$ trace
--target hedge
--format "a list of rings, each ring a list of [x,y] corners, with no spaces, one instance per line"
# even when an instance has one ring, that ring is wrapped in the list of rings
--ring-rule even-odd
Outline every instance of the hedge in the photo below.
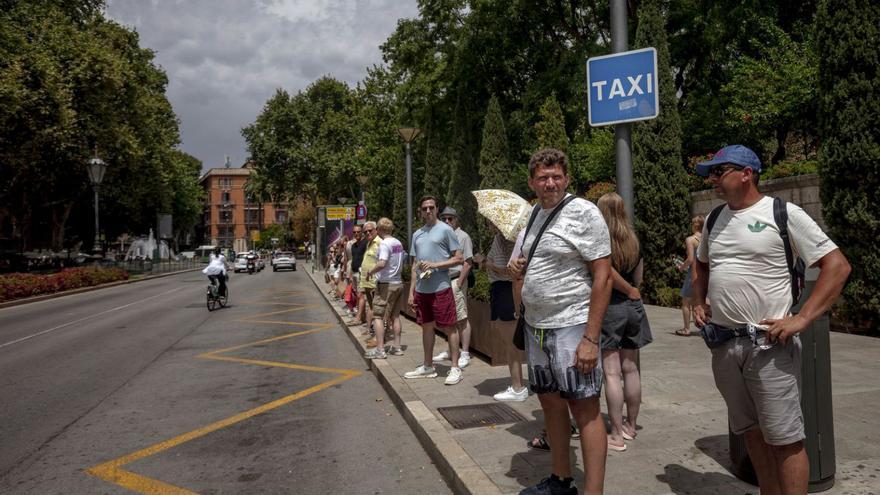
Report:
[[[119,268],[102,269],[98,268],[69,268],[57,273],[46,275],[22,273],[16,273],[5,275],[0,275],[0,302],[7,301],[39,295],[98,285],[105,283],[128,279],[130,274]]]

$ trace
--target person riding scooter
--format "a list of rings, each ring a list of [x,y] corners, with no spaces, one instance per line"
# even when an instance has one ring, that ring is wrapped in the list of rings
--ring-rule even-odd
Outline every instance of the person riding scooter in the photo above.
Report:
[[[249,274],[253,274],[255,272],[256,268],[256,256],[254,255],[249,255],[246,257],[247,263],[247,270]]]

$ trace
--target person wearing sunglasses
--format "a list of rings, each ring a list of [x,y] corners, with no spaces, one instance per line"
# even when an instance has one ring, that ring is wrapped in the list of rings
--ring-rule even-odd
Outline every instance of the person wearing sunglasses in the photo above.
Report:
[[[712,368],[716,384],[727,405],[729,423],[733,433],[744,435],[749,455],[756,472],[762,494],[806,494],[809,480],[809,464],[804,445],[804,420],[800,405],[801,343],[798,334],[807,329],[812,321],[826,312],[839,295],[850,272],[850,265],[838,247],[800,207],[763,195],[758,187],[762,164],[755,152],[741,144],[721,148],[710,160],[698,163],[696,173],[707,178],[724,204],[708,216],[697,251],[692,282],[694,319],[712,353]],[[791,313],[795,294],[786,243],[782,235],[786,230],[790,243],[788,247],[808,266],[820,269],[820,275],[810,296],[796,315]],[[776,218],[788,219],[778,226]]]
[[[424,196],[419,203],[420,212],[424,225],[413,234],[410,246],[410,256],[412,260],[412,272],[408,298],[408,305],[415,310],[417,322],[423,329],[423,364],[403,376],[408,379],[433,378],[437,376],[433,363],[434,332],[435,327],[447,334],[451,366],[445,381],[445,385],[455,385],[462,380],[462,371],[458,364],[459,356],[459,333],[457,327],[456,305],[448,269],[461,264],[463,260],[461,247],[453,229],[444,222],[438,221],[438,200],[432,196]]]

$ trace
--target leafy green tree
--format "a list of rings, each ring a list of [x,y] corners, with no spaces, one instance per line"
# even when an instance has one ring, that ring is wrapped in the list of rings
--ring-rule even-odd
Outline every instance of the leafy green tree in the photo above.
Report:
[[[4,165],[0,172],[0,204],[16,219],[23,250],[36,246],[62,248],[67,238],[94,239],[90,189],[85,166],[95,149],[109,166],[102,187],[102,226],[108,240],[123,232],[144,232],[155,225],[157,213],[173,212],[177,194],[193,187],[191,175],[178,174],[171,154],[179,139],[177,120],[165,95],[167,76],[153,64],[153,53],[140,47],[137,34],[102,17],[99,2],[44,2],[7,2],[8,9],[0,9],[0,100],[4,101],[0,114],[5,139],[0,140],[0,160]],[[50,228],[33,229],[44,224]]]
[[[815,122],[818,79],[818,61],[810,39],[797,43],[769,18],[757,18],[753,21],[755,36],[751,41],[760,57],[744,56],[737,60],[732,67],[729,81],[721,89],[722,94],[729,103],[725,113],[727,124],[734,133],[731,137],[734,141],[750,146],[760,155],[768,156],[772,153],[771,163],[775,164],[786,158],[786,143],[792,130],[808,135],[815,130]]]
[[[816,25],[819,58],[820,128],[822,144],[820,152],[819,173],[821,180],[820,192],[823,206],[823,217],[828,225],[830,235],[848,257],[853,268],[850,281],[844,291],[843,314],[859,328],[876,330],[880,321],[880,249],[876,240],[880,237],[880,216],[877,209],[880,197],[880,116],[880,5],[838,0],[824,0],[819,3]]]
[[[570,171],[572,178],[574,190],[579,194],[583,194],[595,184],[601,182],[613,182],[615,178],[615,164],[614,131],[609,127],[600,127],[587,129],[585,121],[577,130],[569,151]]]
[[[640,6],[635,41],[635,48],[655,47],[657,51],[657,70],[660,104],[659,116],[654,119],[637,123],[633,128],[634,223],[641,243],[645,277],[645,288],[643,292],[649,299],[657,300],[660,288],[679,285],[680,275],[669,260],[671,255],[681,251],[688,224],[690,196],[685,184],[686,178],[681,156],[681,127],[677,109],[665,29],[665,17],[660,8],[658,0],[647,0]]]

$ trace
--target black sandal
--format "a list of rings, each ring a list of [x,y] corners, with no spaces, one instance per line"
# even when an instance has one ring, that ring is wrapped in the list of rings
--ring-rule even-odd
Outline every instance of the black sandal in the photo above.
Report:
[[[536,450],[548,452],[550,451],[550,446],[547,441],[546,434],[542,433],[541,435],[534,438],[531,441],[527,442],[527,447],[531,449]]]

